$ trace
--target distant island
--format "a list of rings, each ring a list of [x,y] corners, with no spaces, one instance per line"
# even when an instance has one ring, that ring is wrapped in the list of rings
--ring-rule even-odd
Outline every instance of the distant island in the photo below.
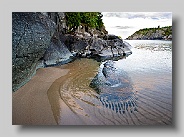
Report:
[[[147,28],[141,29],[137,31],[133,34],[127,38],[125,39],[130,40],[172,40],[172,26],[161,27],[159,26],[156,28]]]

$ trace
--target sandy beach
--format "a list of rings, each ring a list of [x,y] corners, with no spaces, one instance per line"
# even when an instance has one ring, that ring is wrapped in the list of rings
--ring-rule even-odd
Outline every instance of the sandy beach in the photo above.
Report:
[[[65,86],[68,88],[74,86],[76,81],[80,86],[81,82],[79,79],[76,79],[76,76],[80,75],[86,68],[84,64],[88,64],[92,61],[88,62],[81,63],[79,59],[73,64],[69,64],[56,67],[51,67],[38,69],[35,76],[25,85],[18,90],[12,94],[12,124],[15,125],[101,125],[102,123],[96,118],[96,114],[93,116],[88,117],[95,112],[91,107],[95,108],[93,104],[84,100],[82,98],[87,95],[82,92],[77,91],[78,88],[73,89],[71,94],[69,88],[66,92],[66,96],[60,93],[61,87]],[[97,73],[92,71],[98,68],[98,64],[97,63],[88,71],[92,78]],[[78,99],[82,99],[82,101],[79,105],[76,101],[76,94]],[[94,98],[90,92],[86,93]],[[86,112],[89,108],[93,112]],[[87,86],[91,80],[89,78]],[[84,108],[85,103],[88,105]],[[84,72],[85,76],[88,74]]]
[[[12,124],[15,125],[159,125],[170,125],[172,122],[172,90],[169,88],[170,83],[164,83],[168,88],[165,90],[159,90],[160,79],[164,78],[170,80],[170,77],[166,75],[149,75],[145,81],[140,81],[140,75],[135,75],[131,76],[136,80],[136,85],[134,85],[134,89],[126,91],[126,88],[121,88],[121,91],[117,94],[113,87],[112,88],[108,87],[103,93],[98,94],[94,89],[89,86],[92,80],[98,72],[99,68],[99,63],[91,59],[78,59],[73,62],[63,65],[55,67],[51,67],[38,69],[36,75],[25,85],[17,91],[13,93],[12,100],[13,111],[12,114]],[[109,99],[105,91],[113,91]],[[156,79],[158,79],[156,84]]]
[[[49,68],[41,68],[37,70],[36,74],[28,83],[12,94],[12,124],[15,125],[57,125],[57,123],[54,118],[50,103],[49,102],[47,92],[49,88],[56,79],[67,74],[69,70],[52,67],[47,67]]]

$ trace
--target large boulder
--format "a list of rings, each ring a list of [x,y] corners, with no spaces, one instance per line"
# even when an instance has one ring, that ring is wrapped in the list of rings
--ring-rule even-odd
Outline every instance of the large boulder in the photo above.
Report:
[[[93,52],[92,57],[99,61],[110,60],[108,59],[117,60],[124,57],[129,55],[132,54],[131,47],[131,46],[128,42],[124,41],[117,36],[113,35],[105,35],[107,36],[103,38],[105,39],[100,39],[100,38],[92,40],[95,41],[91,44],[90,49]]]
[[[73,57],[73,56],[64,43],[60,41],[59,37],[60,36],[56,33],[52,38],[49,48],[47,49],[43,57],[43,62],[45,67],[50,66],[59,65],[67,63],[71,61],[72,61]]]
[[[107,44],[105,40],[98,38],[92,37],[89,42],[90,46],[89,50],[90,48],[90,52],[91,50],[94,55],[101,53],[100,52],[105,48],[103,47],[107,47]]]
[[[23,13],[19,12],[16,12],[12,13],[12,90],[15,91],[26,83],[32,76],[35,72],[37,65],[39,61],[43,56],[43,55],[50,44],[50,40],[55,30],[55,23],[52,21],[46,16],[40,13],[29,13],[27,12]]]
[[[63,42],[72,54],[74,56],[82,57],[86,57],[90,55],[91,51],[90,53],[89,46],[90,46],[89,42],[91,38],[87,33],[82,34],[80,33],[76,33],[72,34],[60,34],[60,36],[59,37],[61,42]]]
[[[44,67],[61,64],[67,63],[73,59],[73,56],[84,57],[88,57],[93,58],[99,61],[118,58],[126,55],[131,54],[130,46],[123,42],[124,41],[117,36],[113,35],[108,35],[104,28],[103,34],[98,30],[92,29],[88,32],[82,32],[82,31],[66,34],[67,25],[66,24],[65,14],[62,12],[54,12],[50,13],[46,12],[38,13],[17,13],[13,13],[12,16],[12,50],[12,60],[13,78],[12,76],[13,92],[19,88],[27,82],[34,74],[36,69],[40,67]]]
[[[59,37],[61,42],[63,42],[69,50],[74,56],[83,57],[87,57],[96,59],[97,61],[101,61],[110,59],[117,60],[124,57],[129,55],[132,54],[131,47],[132,46],[128,43],[122,40],[122,39],[115,35],[108,35],[106,34],[103,38],[99,38],[98,36],[92,34],[92,35],[86,32],[77,32],[70,34],[66,34],[60,33],[60,35]]]

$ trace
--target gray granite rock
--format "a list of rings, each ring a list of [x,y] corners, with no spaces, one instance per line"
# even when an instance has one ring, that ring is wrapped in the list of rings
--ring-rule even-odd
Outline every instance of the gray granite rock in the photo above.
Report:
[[[55,30],[55,23],[52,21],[46,16],[40,13],[31,13],[27,12],[23,13],[19,12],[13,12],[12,15],[12,90],[15,91],[26,83],[32,76],[35,72],[37,65],[39,61],[43,56],[43,55],[50,44],[50,40]]]
[[[79,31],[72,33],[66,33],[67,25],[66,26],[65,14],[62,12],[50,12],[52,13],[45,12],[40,13],[13,13],[12,16],[12,51],[12,65],[13,73],[12,77],[13,91],[17,90],[19,88],[27,82],[34,74],[37,68],[50,66],[64,64],[70,62],[75,57],[84,57],[93,58],[99,61],[102,61],[110,59],[115,60],[131,54],[131,45],[125,42],[116,35],[108,35],[104,28],[103,34],[96,30],[92,29],[88,32]]]
[[[73,56],[69,50],[67,48],[64,43],[60,42],[60,44],[58,44],[51,42],[51,43],[49,47],[46,51],[43,58],[45,66],[47,67],[48,66],[58,65],[61,64],[59,65],[64,64],[70,62],[72,60]]]

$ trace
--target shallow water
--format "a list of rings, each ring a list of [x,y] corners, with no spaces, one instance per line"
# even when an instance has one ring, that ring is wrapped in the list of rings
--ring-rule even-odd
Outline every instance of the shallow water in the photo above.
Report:
[[[121,85],[109,86],[105,86],[101,87],[103,90],[97,93],[94,89],[89,86],[91,81],[97,74],[101,74],[102,68],[104,62],[100,63],[92,59],[80,59],[68,64],[60,66],[61,69],[70,69],[69,73],[65,76],[57,80],[54,84],[57,85],[57,91],[61,98],[74,114],[81,118],[84,124],[91,125],[147,125],[172,124],[172,41],[162,41],[126,40],[133,46],[132,50],[133,54],[121,60],[115,61],[116,72],[121,81]],[[58,123],[63,124],[63,118],[58,118]],[[57,117],[63,117],[59,113],[61,112],[57,110]]]

